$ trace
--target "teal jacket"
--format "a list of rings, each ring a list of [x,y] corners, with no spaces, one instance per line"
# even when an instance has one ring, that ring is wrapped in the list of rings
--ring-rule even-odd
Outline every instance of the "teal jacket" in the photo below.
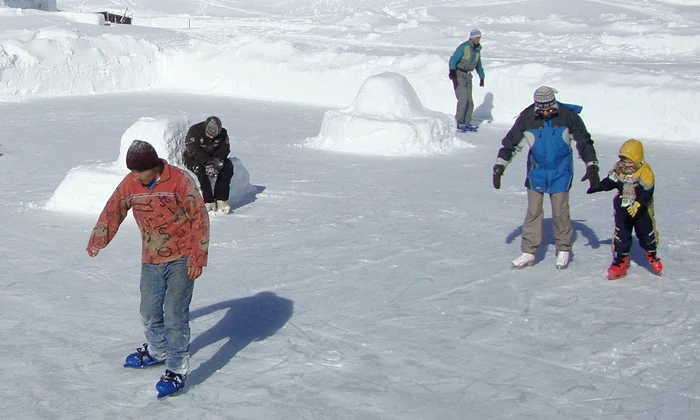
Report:
[[[475,69],[481,80],[485,78],[485,74],[482,65],[480,52],[482,48],[481,44],[475,46],[469,39],[458,46],[452,55],[449,61],[449,69],[451,70],[456,69],[468,72]]]

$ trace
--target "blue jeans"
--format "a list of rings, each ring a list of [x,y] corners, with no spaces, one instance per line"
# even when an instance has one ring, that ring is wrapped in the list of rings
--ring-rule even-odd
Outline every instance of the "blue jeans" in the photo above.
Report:
[[[189,309],[193,293],[194,281],[188,277],[187,266],[187,258],[184,257],[171,262],[159,264],[142,264],[140,286],[141,297],[140,310],[150,354],[157,359],[166,359],[167,369],[186,376],[189,369],[189,344],[190,340]]]

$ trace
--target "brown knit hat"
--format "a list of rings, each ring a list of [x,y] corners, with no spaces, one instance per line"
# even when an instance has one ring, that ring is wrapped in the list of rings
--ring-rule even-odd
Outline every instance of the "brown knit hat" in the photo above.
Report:
[[[126,160],[126,167],[131,170],[142,171],[149,170],[158,167],[161,163],[161,162],[155,149],[150,143],[140,140],[134,140],[127,151]]]

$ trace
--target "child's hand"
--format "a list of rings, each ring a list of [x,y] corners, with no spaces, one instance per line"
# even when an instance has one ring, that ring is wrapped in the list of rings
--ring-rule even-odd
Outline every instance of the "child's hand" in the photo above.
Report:
[[[632,204],[627,207],[627,211],[631,217],[635,217],[638,212],[639,208],[641,205],[639,202],[635,201]]]

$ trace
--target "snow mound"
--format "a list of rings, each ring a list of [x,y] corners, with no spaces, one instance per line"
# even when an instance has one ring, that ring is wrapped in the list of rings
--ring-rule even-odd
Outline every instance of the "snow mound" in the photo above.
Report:
[[[366,79],[350,107],[344,109],[327,111],[324,116],[319,136],[305,140],[306,147],[361,154],[395,156],[430,155],[445,153],[465,144],[455,138],[455,122],[452,116],[425,108],[422,104],[412,86],[404,76],[393,72],[385,72]]]
[[[121,139],[119,156],[115,162],[82,165],[71,169],[45,205],[44,210],[69,213],[76,213],[88,215],[99,215],[106,202],[118,184],[130,172],[126,167],[126,153],[133,140],[137,139],[149,142],[156,150],[159,156],[175,166],[185,169],[182,160],[182,154],[184,150],[184,140],[190,125],[187,117],[161,117],[142,117],[124,132]],[[234,209],[252,201],[258,192],[257,188],[250,184],[250,174],[238,158],[230,157],[234,167],[234,175],[230,187],[229,205]],[[192,174],[192,179],[196,182],[196,178]]]
[[[90,164],[76,167],[71,169],[43,208],[49,211],[90,215],[99,215],[106,202],[118,184],[129,171],[125,168],[120,168],[112,164]]]
[[[184,150],[184,140],[190,125],[186,116],[176,118],[160,117],[142,117],[135,123],[125,131],[121,138],[120,149],[119,155],[115,164],[119,167],[126,168],[126,154],[132,142],[136,139],[145,141],[153,145],[157,152],[159,157],[165,159],[174,166],[183,167],[182,158],[182,154]]]

